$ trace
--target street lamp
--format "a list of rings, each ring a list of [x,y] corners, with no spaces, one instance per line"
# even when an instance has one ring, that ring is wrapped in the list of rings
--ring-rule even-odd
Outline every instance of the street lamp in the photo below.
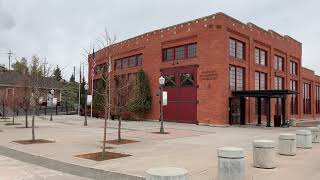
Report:
[[[87,96],[89,87],[88,84],[86,84],[84,85],[85,93],[85,110],[84,114],[85,112],[85,117],[84,126],[87,126],[87,113],[86,115],[87,109]]]
[[[159,79],[160,89],[160,122],[161,120],[160,133],[163,134],[164,134],[163,119],[163,87],[165,83],[165,79],[162,75]]]
[[[50,92],[50,106],[54,107],[53,106],[53,102],[54,94],[54,89],[51,89]],[[52,118],[52,111],[51,109],[50,121],[54,120]],[[47,101],[47,103],[48,103],[48,102]]]

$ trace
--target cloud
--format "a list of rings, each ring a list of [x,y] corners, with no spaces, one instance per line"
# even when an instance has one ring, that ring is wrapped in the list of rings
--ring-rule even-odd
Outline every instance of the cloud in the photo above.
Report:
[[[96,39],[100,37],[106,26],[112,34],[117,34],[118,40],[122,40],[150,31],[219,12],[223,12],[231,16],[244,22],[251,22],[260,26],[266,29],[272,29],[282,34],[287,34],[303,43],[303,64],[308,67],[312,67],[318,73],[320,73],[320,64],[317,59],[320,46],[317,39],[319,36],[320,23],[317,23],[320,16],[318,10],[320,2],[316,0],[300,1],[302,0],[285,0],[281,1],[271,0],[250,0],[235,1],[233,0],[205,0],[197,1],[175,0],[149,1],[151,0],[110,0],[106,1],[100,0],[54,0],[50,1],[36,0],[0,0],[0,49],[8,50],[11,49],[17,57],[23,56],[30,57],[34,54],[38,54],[43,60],[46,56],[48,62],[54,65],[58,64],[65,68],[65,78],[68,79],[73,71],[73,66],[79,66],[80,61],[86,61],[81,54],[81,48],[89,48]],[[7,57],[0,56],[0,64],[7,63]]]
[[[3,9],[1,5],[1,0],[0,3],[0,31],[3,31],[12,29],[15,25],[15,20],[13,16],[8,12]]]

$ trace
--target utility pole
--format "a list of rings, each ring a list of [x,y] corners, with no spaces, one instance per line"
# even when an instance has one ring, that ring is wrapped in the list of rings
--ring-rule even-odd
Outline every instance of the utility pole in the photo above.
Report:
[[[78,94],[79,92],[78,101],[78,115],[80,116],[81,101],[81,88],[82,74],[81,70],[82,68],[82,63],[80,63],[79,72],[79,87],[78,92],[79,90]]]
[[[0,53],[1,54],[8,54],[8,58],[9,62],[8,70],[12,69],[11,68],[11,58],[14,53],[13,54],[11,50],[10,49],[8,53]]]
[[[76,67],[74,65],[74,68],[73,75],[75,79],[75,74],[76,68],[75,70]]]
[[[8,68],[10,72],[11,64],[11,57],[13,53],[12,54],[11,50],[9,50],[8,57],[9,63],[9,67]]]

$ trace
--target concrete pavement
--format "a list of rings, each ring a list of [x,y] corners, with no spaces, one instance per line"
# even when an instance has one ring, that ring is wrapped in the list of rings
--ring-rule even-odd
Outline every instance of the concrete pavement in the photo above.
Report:
[[[63,180],[89,180],[89,179],[60,172],[49,169],[39,166],[21,161],[19,161],[15,159],[3,156],[0,155],[0,179],[3,180],[58,180],[56,179]]]
[[[216,148],[224,146],[234,146],[244,148],[246,152],[246,175],[248,180],[279,179],[291,178],[293,180],[299,180],[305,177],[312,179],[320,179],[320,175],[317,167],[320,163],[320,159],[315,155],[320,153],[320,144],[314,144],[313,150],[298,150],[297,155],[293,157],[281,156],[277,155],[278,167],[273,170],[265,170],[252,167],[252,141],[256,139],[268,139],[277,141],[279,134],[285,132],[294,132],[297,128],[269,128],[250,126],[252,127],[215,127],[201,126],[189,124],[171,123],[165,122],[165,129],[171,134],[163,135],[151,133],[159,130],[159,122],[123,122],[123,138],[141,141],[137,143],[122,145],[108,145],[116,148],[109,151],[121,153],[130,154],[133,156],[122,158],[99,162],[73,157],[80,154],[101,151],[101,143],[103,132],[103,120],[99,119],[88,119],[88,127],[83,127],[83,117],[80,117],[76,116],[55,116],[53,122],[49,122],[49,116],[45,117],[37,118],[36,125],[40,127],[36,129],[36,137],[38,138],[57,141],[56,143],[44,144],[22,145],[11,142],[15,140],[31,139],[31,129],[18,128],[11,126],[4,126],[0,122],[0,129],[4,130],[0,135],[0,144],[6,147],[27,153],[41,156],[63,162],[96,169],[141,177],[145,176],[144,171],[150,167],[163,166],[175,166],[184,168],[189,170],[192,180],[212,180],[216,178],[217,161],[216,152]],[[117,121],[110,121],[108,124],[107,136],[109,140],[117,138]],[[23,117],[16,120],[23,124]]]

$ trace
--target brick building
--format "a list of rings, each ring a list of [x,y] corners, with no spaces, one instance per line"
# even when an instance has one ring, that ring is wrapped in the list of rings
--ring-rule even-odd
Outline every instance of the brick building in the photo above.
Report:
[[[162,75],[166,78],[166,83],[164,88],[168,93],[168,106],[164,107],[164,118],[168,121],[184,122],[202,124],[229,124],[231,119],[233,123],[239,123],[239,101],[232,98],[234,91],[257,90],[294,90],[297,94],[287,96],[284,103],[277,98],[270,100],[270,114],[272,118],[282,113],[281,104],[286,104],[285,113],[287,118],[306,119],[320,117],[320,77],[315,75],[313,71],[303,68],[301,64],[302,44],[296,40],[286,35],[283,36],[271,30],[265,30],[251,23],[243,23],[222,13],[218,13],[209,16],[157,30],[117,43],[111,47],[116,52],[112,59],[112,76],[133,74],[142,67],[148,76],[153,97],[152,111],[144,115],[146,119],[159,119],[160,114],[159,99],[156,95],[159,90],[158,78]],[[245,108],[245,123],[257,123],[257,98],[245,98],[244,104]],[[105,65],[108,57],[103,49],[96,53],[96,70],[95,81],[100,78],[99,69]],[[261,98],[262,121],[266,120],[266,98]],[[89,69],[91,69],[91,59],[89,55]],[[91,76],[88,81],[91,82]]]
[[[16,71],[12,70],[0,70],[0,94],[4,97],[0,97],[4,99],[8,102],[14,99],[14,97],[19,96],[17,95],[23,96],[23,94],[16,94],[22,92],[18,90],[25,89],[23,88],[31,89],[30,87],[31,85],[39,87],[40,93],[44,97],[41,97],[45,103],[47,102],[47,98],[49,91],[53,89],[55,93],[54,92],[54,97],[58,99],[57,100],[59,103],[61,100],[61,92],[63,85],[62,83],[51,77],[43,77],[36,82],[28,82],[28,77]]]

